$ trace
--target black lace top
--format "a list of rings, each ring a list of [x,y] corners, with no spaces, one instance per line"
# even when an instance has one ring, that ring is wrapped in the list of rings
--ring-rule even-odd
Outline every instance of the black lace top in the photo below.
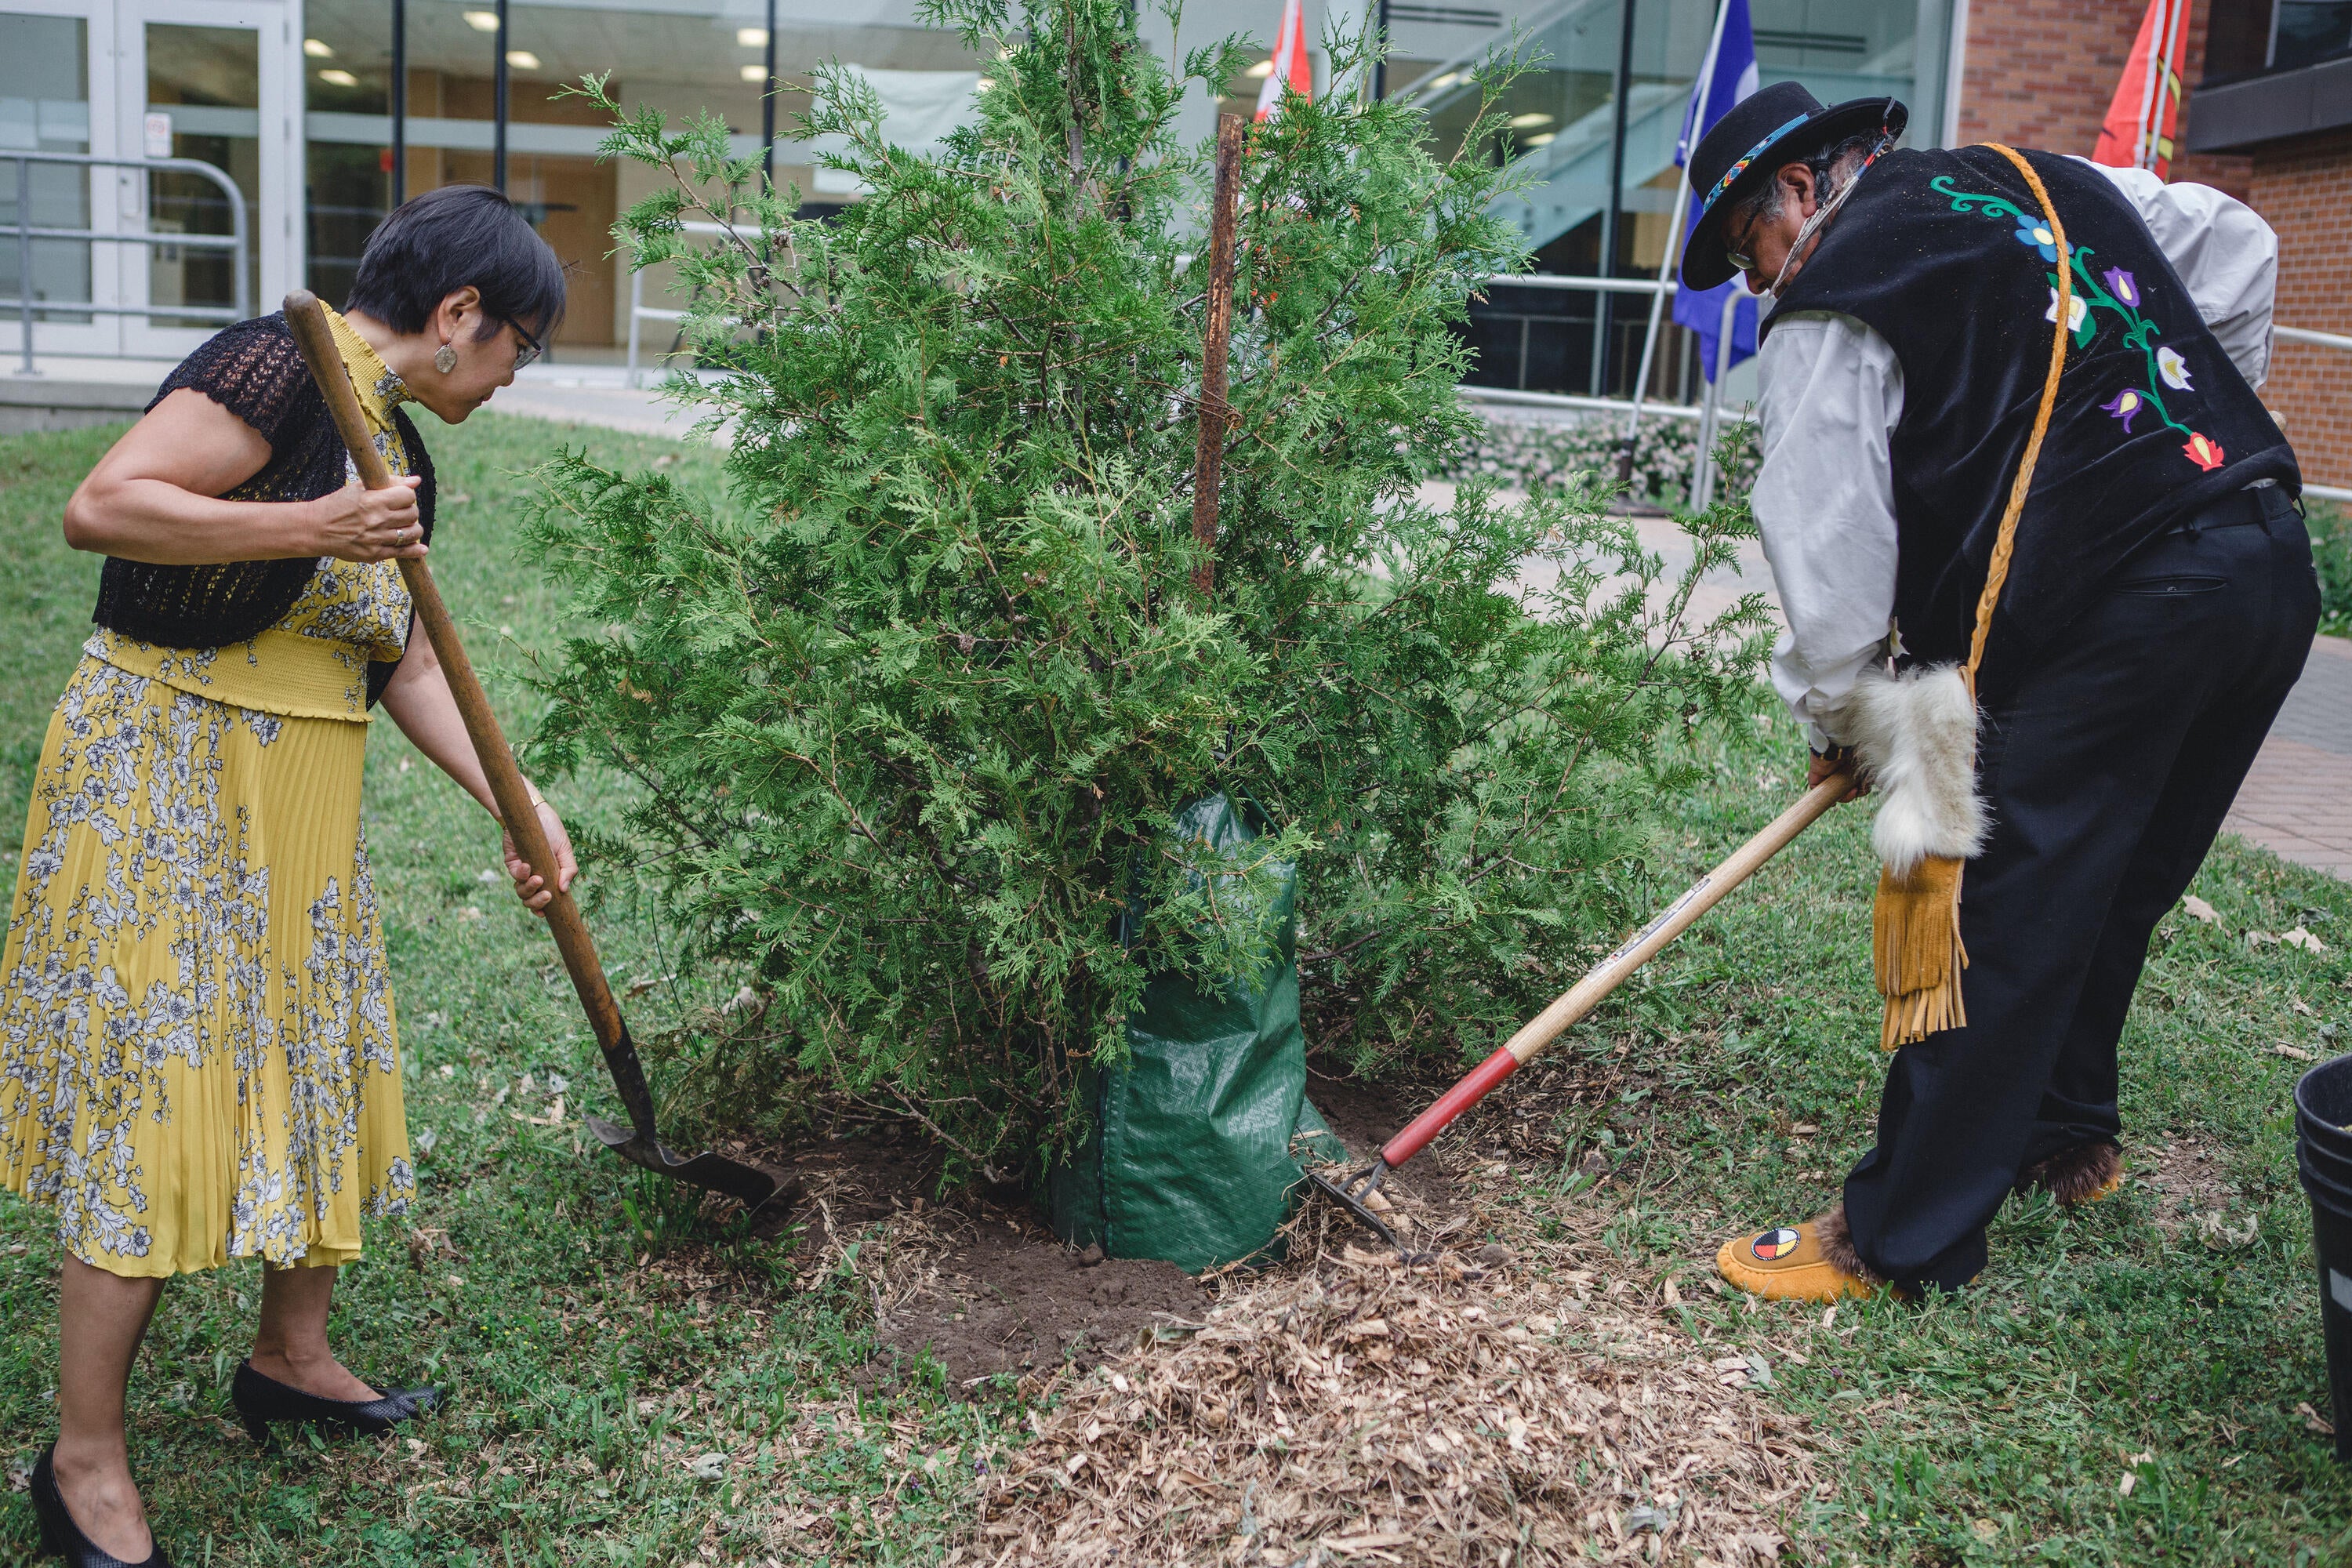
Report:
[[[149,409],[183,387],[201,392],[263,436],[272,448],[270,459],[252,477],[226,493],[226,500],[298,502],[325,496],[347,482],[348,460],[328,410],[281,312],[231,325],[200,346],[164,380]],[[162,565],[109,557],[103,566],[94,623],[138,640],[165,647],[206,648],[244,641],[272,626],[293,606],[320,564],[316,557],[190,565]],[[418,500],[425,541],[431,542],[436,489],[433,468],[415,426],[396,408],[392,416],[419,479]],[[385,663],[370,668],[370,701],[379,696],[394,666]]]

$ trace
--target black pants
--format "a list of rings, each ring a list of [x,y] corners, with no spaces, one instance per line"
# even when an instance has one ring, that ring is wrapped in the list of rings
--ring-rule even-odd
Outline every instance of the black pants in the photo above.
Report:
[[[1968,1025],[1901,1048],[1883,1089],[1877,1142],[1845,1181],[1844,1205],[1860,1258],[1898,1286],[1959,1288],[1986,1264],[1985,1229],[2025,1166],[2063,1150],[2118,1135],[2116,1046],[2154,928],[2190,883],[2311,648],[2319,596],[2305,526],[2276,489],[2234,499],[2199,520],[2212,525],[2167,535],[2137,554],[2006,700],[1984,712],[1979,733],[1979,782],[1993,824],[1987,849],[1964,870],[1960,927],[1970,962],[1963,982]]]

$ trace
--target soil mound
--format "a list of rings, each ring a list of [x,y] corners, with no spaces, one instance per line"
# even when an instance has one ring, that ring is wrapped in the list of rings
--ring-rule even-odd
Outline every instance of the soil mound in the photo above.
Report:
[[[1040,1226],[1030,1229],[983,1217],[913,1294],[881,1316],[877,1328],[892,1358],[905,1363],[928,1352],[942,1363],[950,1384],[965,1389],[1000,1373],[1024,1374],[1070,1365],[1084,1367],[1150,1341],[1155,1333],[1197,1327],[1210,1300],[1200,1284],[1171,1263],[1103,1258],[1091,1248],[1080,1253],[1063,1247]]]
[[[1034,1209],[1013,1194],[1001,1202],[975,1193],[936,1202],[939,1158],[924,1142],[877,1133],[833,1140],[768,1158],[799,1176],[803,1194],[770,1225],[803,1228],[798,1252],[814,1268],[831,1268],[850,1246],[857,1247],[855,1271],[874,1289],[878,1378],[908,1376],[929,1356],[940,1362],[951,1388],[970,1393],[997,1375],[1026,1376],[1087,1367],[1147,1345],[1186,1337],[1202,1327],[1215,1295],[1249,1276],[1236,1269],[1200,1281],[1163,1261],[1110,1258],[1063,1246]],[[1308,1091],[1353,1156],[1364,1161],[1420,1107],[1421,1087],[1365,1085],[1316,1077]],[[1385,1188],[1394,1216],[1426,1238],[1460,1228],[1446,1216],[1457,1192],[1433,1151],[1391,1178]]]
[[[801,1176],[803,1194],[780,1223],[803,1227],[798,1253],[821,1271],[856,1247],[855,1270],[874,1291],[876,1334],[882,1349],[872,1372],[877,1378],[909,1375],[929,1356],[942,1364],[950,1388],[968,1393],[999,1374],[1027,1375],[1089,1366],[1149,1341],[1155,1331],[1198,1324],[1210,1298],[1198,1282],[1171,1263],[1112,1258],[1065,1247],[1026,1204],[971,1194],[936,1203],[938,1159],[920,1143],[860,1136],[829,1142],[776,1160]]]

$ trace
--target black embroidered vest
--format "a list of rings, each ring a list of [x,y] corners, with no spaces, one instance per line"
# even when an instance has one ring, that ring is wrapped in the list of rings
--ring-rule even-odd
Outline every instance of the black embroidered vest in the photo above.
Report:
[[[2056,252],[2035,198],[2011,163],[1990,148],[1893,153],[1868,170],[1763,329],[1795,311],[1830,311],[1858,318],[1890,342],[1903,371],[1903,411],[1890,442],[1899,550],[1896,615],[1906,655],[1927,663],[1965,659],[1996,533],[2043,389],[2055,320]],[[2052,421],[2020,521],[2011,567],[1991,627],[1979,690],[1995,695],[2080,612],[2102,580],[2135,551],[2222,495],[2265,478],[2299,489],[2294,455],[2254,393],[2234,368],[2128,200],[2100,173],[2070,158],[2029,152],[2073,247],[2074,325]]]

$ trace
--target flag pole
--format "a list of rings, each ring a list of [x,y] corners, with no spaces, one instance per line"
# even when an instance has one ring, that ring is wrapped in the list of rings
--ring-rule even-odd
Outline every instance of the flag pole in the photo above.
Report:
[[[1630,482],[1643,404],[1662,324],[1666,285],[1675,270],[1676,252],[1690,193],[1688,161],[1693,145],[1706,132],[1708,103],[1730,0],[1719,0],[1697,87],[1696,108],[1688,122],[1691,144],[1681,147],[1670,224],[1658,277],[1659,289],[1654,293],[1619,468],[1620,483]]]
[[[2155,99],[2159,64],[2157,57],[2162,48],[2172,0],[2150,0],[2147,11],[2144,14],[2143,29],[2149,37],[2151,53],[2146,63],[2141,103],[2137,121],[2133,151],[2134,167],[2146,169],[2148,165],[2148,153],[2152,140],[2149,133],[2151,108]],[[2160,16],[2158,7],[2164,7]]]
[[[2146,167],[2153,173],[2161,155],[2159,150],[2164,140],[2163,128],[2169,110],[2172,92],[2172,61],[2178,48],[2189,5],[2189,0],[2171,0],[2171,9],[2163,46],[2164,51],[2148,137]]]

